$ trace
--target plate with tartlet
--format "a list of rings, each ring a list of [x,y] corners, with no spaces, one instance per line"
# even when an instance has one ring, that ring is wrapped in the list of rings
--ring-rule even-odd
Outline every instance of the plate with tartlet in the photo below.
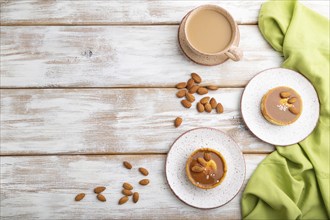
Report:
[[[241,101],[241,108],[242,116],[247,126],[252,133],[262,140],[271,144],[282,146],[295,144],[304,139],[313,131],[316,126],[319,116],[319,103],[317,94],[312,84],[301,74],[292,70],[281,68],[274,68],[263,71],[250,80],[243,93]]]
[[[239,147],[233,139],[219,130],[211,128],[197,128],[188,131],[181,135],[172,145],[166,159],[166,177],[169,185],[174,194],[182,201],[193,207],[204,209],[216,208],[226,204],[236,196],[242,187],[245,177],[245,163],[243,155]]]

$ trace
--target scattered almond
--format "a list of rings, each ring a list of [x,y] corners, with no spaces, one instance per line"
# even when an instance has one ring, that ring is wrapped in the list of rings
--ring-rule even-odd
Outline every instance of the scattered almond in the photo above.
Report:
[[[126,196],[122,197],[119,201],[118,204],[121,205],[127,202],[128,200],[128,196]]]
[[[196,93],[199,88],[199,86],[198,85],[194,85],[189,89],[189,93],[192,94]]]
[[[129,162],[125,161],[124,160],[123,165],[128,169],[132,169],[132,166]]]
[[[186,87],[187,85],[187,83],[185,82],[181,82],[177,84],[176,87],[178,89],[182,89]]]
[[[210,161],[211,159],[211,154],[207,152],[205,153],[204,154],[204,158],[206,161]]]
[[[211,97],[210,104],[213,110],[214,109],[215,109],[217,105],[217,101],[213,98],[212,99]]]
[[[174,126],[177,127],[178,127],[182,124],[182,120],[183,121],[181,117],[177,117],[174,122]]]
[[[123,195],[130,196],[133,194],[131,190],[123,189],[122,192]]]
[[[223,113],[224,110],[222,104],[220,103],[218,103],[216,107],[216,112],[219,113]]]
[[[194,84],[194,80],[193,79],[189,79],[187,82],[186,88],[189,90],[190,89],[191,89]]]
[[[292,104],[296,102],[297,100],[297,98],[295,97],[293,97],[289,99],[288,102],[288,103]]]
[[[192,103],[186,100],[182,100],[181,103],[185,108],[190,108],[192,104],[190,104]]]
[[[184,97],[186,93],[186,90],[179,90],[176,94],[177,97],[180,98]]]
[[[203,87],[199,87],[197,91],[198,94],[203,95],[208,93],[208,90],[207,89]]]
[[[85,193],[79,193],[81,194],[77,194],[75,198],[75,201],[80,201],[85,197]]]
[[[288,92],[281,92],[280,95],[281,98],[286,98],[290,97],[291,94]]]
[[[204,105],[205,104],[209,102],[210,97],[207,96],[203,98],[200,100],[200,103]]]
[[[191,73],[191,76],[195,83],[201,83],[202,80],[200,76],[196,73]]]
[[[204,112],[205,108],[204,109],[204,105],[199,102],[197,104],[197,108],[198,112]]]
[[[126,182],[123,184],[123,188],[128,190],[132,190],[133,188],[134,187],[130,184]]]
[[[191,94],[187,92],[186,95],[186,99],[190,102],[194,102],[195,101],[195,97]]]
[[[136,203],[138,202],[139,198],[139,193],[138,192],[134,192],[133,197],[133,202]]]
[[[148,176],[149,173],[148,170],[142,167],[139,168],[140,173],[144,175],[144,176]]]
[[[203,171],[204,169],[204,168],[198,165],[196,165],[194,166],[190,169],[194,172],[198,173]]]
[[[106,201],[105,195],[104,197],[102,194],[98,194],[97,197],[98,200],[104,202]]]
[[[210,113],[212,110],[212,108],[210,104],[208,103],[207,102],[204,106],[206,112]]]
[[[293,107],[289,107],[289,111],[294,114],[296,115],[300,114],[299,113],[298,109]]]
[[[208,90],[214,90],[212,91],[218,90],[218,87],[216,86],[211,85],[206,87]]]
[[[143,180],[139,181],[139,184],[142,185],[148,185],[149,184],[149,180],[147,179],[141,179]]]
[[[94,189],[94,193],[98,194],[102,192],[106,189],[106,187],[100,186],[95,188]]]

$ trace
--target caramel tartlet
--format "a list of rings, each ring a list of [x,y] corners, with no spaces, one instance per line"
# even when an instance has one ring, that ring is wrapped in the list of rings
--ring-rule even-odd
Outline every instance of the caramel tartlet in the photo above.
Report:
[[[302,111],[302,107],[303,107],[301,98],[299,94],[291,88],[282,86],[281,87],[277,87],[270,90],[263,96],[261,103],[261,111],[266,120],[276,125],[287,125],[291,124],[297,120],[300,116]]]
[[[193,152],[188,159],[186,165],[186,173],[191,183],[200,188],[205,189],[210,189],[215,187],[219,185],[223,180],[226,174],[227,170],[227,166],[223,157],[220,153],[215,150],[208,148],[202,148]]]

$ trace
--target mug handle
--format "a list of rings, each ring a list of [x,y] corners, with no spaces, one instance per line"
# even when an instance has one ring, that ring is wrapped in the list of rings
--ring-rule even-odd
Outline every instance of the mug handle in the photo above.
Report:
[[[242,59],[243,55],[243,54],[242,50],[235,46],[231,46],[229,50],[226,53],[225,51],[225,55],[234,61],[238,61]]]

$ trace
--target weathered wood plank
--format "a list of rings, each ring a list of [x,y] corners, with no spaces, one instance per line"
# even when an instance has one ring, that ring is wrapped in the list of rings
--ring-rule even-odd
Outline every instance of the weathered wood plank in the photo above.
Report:
[[[256,24],[260,6],[264,1],[257,0],[251,1],[239,0],[241,1],[230,1],[226,0],[220,1],[177,1],[133,0],[125,1],[83,0],[79,1],[53,0],[44,1],[26,0],[15,1],[5,0],[1,0],[1,25],[89,25],[130,24],[178,24],[182,18],[187,12],[196,7],[203,4],[216,4],[223,7],[229,11],[238,23],[243,24]],[[329,17],[329,1],[324,1],[307,0],[302,2],[307,6],[315,10],[324,15]]]
[[[127,26],[97,27],[1,27],[1,87],[8,87],[173,87],[179,81],[186,80],[189,72],[198,72],[204,77],[207,83],[212,83],[226,87],[238,87],[245,86],[250,79],[260,71],[268,68],[281,66],[282,58],[279,53],[275,52],[262,37],[256,25],[249,25],[240,27],[241,33],[241,47],[245,54],[244,59],[239,62],[229,61],[221,65],[210,67],[198,65],[189,60],[182,54],[177,41],[177,26]]]
[[[18,89],[1,89],[1,154],[7,155],[18,154],[54,154],[60,153],[71,154],[148,152],[157,153],[166,153],[173,142],[180,134],[190,129],[198,127],[214,127],[222,130],[235,139],[244,152],[270,152],[274,147],[261,141],[252,135],[242,120],[240,112],[240,99],[243,89],[236,89],[222,89],[208,93],[222,103],[225,109],[223,114],[209,113],[198,113],[195,107],[196,101],[191,109],[185,109],[175,95],[178,89]],[[173,121],[177,116],[182,116],[184,120],[183,124],[177,129],[173,127]],[[196,100],[200,101],[200,96],[196,94]]]
[[[165,155],[136,155],[132,156],[46,156],[40,157],[36,156],[24,157],[1,157],[1,219],[113,219],[117,218],[124,219],[148,219],[152,218],[163,219],[205,219],[205,215],[209,219],[241,219],[240,204],[241,192],[230,202],[224,206],[213,210],[201,210],[188,206],[177,199],[171,191],[166,181],[164,165],[165,161]],[[117,203],[120,197],[122,183],[127,181],[131,183],[140,194],[140,201],[136,204],[130,201],[120,207]],[[245,155],[247,176],[245,184],[257,166],[266,155],[250,155]],[[95,186],[104,185],[108,188],[104,193],[108,201],[104,203],[99,202],[92,191]],[[150,185],[143,187],[137,184],[140,179],[145,178],[137,170],[141,165],[149,169]],[[122,161],[129,160],[135,166],[131,171],[122,167]],[[86,197],[80,202],[74,202],[75,195],[82,192],[86,193]]]

